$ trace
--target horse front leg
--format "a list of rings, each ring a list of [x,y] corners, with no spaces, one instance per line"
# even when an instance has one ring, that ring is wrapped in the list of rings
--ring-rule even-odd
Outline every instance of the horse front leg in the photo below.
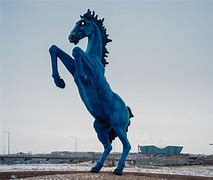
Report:
[[[57,87],[62,88],[66,87],[65,86],[65,83],[63,79],[59,77],[58,66],[57,59],[59,58],[70,73],[74,76],[75,70],[75,63],[74,59],[58,47],[56,45],[52,45],[49,49],[49,51],[51,58],[52,72],[52,76]]]
[[[76,67],[77,72],[79,77],[80,77],[81,83],[87,86],[88,86],[92,83],[91,82],[88,78],[86,74],[83,69],[83,62],[84,64],[83,59],[84,61],[88,60],[88,58],[85,52],[79,47],[74,47],[76,48],[73,48],[72,54],[75,59]]]

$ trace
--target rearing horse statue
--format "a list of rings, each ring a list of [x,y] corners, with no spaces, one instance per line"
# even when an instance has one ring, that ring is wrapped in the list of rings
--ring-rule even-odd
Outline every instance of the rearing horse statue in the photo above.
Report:
[[[106,29],[103,25],[104,19],[98,19],[98,16],[94,14],[96,13],[89,10],[81,16],[79,21],[77,21],[68,38],[71,43],[77,44],[82,38],[88,37],[88,43],[86,51],[84,51],[79,47],[73,47],[72,54],[73,58],[55,45],[52,45],[49,50],[51,58],[52,68],[52,76],[57,87],[64,88],[65,84],[62,78],[59,76],[57,64],[57,59],[59,58],[73,77],[78,89],[80,96],[86,107],[95,120],[93,125],[98,138],[105,148],[102,154],[94,167],[92,167],[91,172],[99,172],[104,164],[105,160],[112,149],[111,143],[117,136],[123,144],[123,150],[117,167],[114,171],[114,174],[121,175],[125,164],[126,158],[131,148],[130,144],[127,138],[127,130],[130,123],[130,119],[133,115],[129,107],[127,107],[121,97],[112,91],[105,77],[105,65],[109,63],[105,59],[107,56],[108,52],[106,48],[107,43],[112,41],[106,33]]]

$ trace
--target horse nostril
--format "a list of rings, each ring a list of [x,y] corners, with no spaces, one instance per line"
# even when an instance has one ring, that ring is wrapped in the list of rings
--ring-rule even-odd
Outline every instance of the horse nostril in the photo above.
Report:
[[[75,35],[71,34],[70,34],[68,38],[68,39],[70,42],[71,43],[77,44],[79,41],[79,40]]]

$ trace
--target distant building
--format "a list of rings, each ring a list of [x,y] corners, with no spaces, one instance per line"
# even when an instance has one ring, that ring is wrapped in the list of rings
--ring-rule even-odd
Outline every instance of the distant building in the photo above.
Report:
[[[159,148],[153,145],[143,146],[139,146],[138,144],[138,152],[143,154],[156,155],[160,154],[165,155],[176,155],[181,153],[183,147],[181,146],[167,146],[164,148]]]

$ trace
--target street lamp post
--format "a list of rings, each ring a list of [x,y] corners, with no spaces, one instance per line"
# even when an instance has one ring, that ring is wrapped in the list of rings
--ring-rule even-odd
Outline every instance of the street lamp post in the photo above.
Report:
[[[8,139],[7,138],[8,142],[8,155],[10,155],[10,132],[6,131],[2,131],[3,133],[7,133],[7,137]]]
[[[75,141],[75,151],[77,154],[77,137],[74,137]]]
[[[75,151],[77,154],[77,137],[71,136],[69,136],[75,140]]]
[[[115,143],[115,139],[113,143],[114,145],[114,155],[116,151]]]

